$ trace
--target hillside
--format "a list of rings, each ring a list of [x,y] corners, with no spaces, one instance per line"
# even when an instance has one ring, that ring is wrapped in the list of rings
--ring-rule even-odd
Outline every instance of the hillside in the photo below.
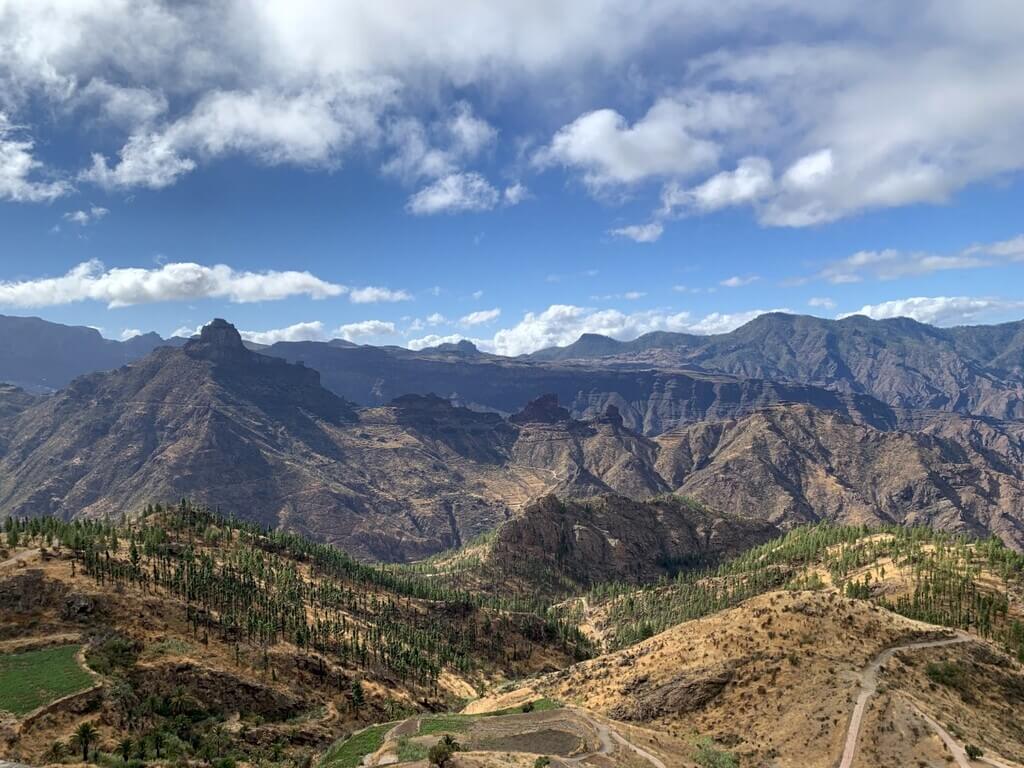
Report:
[[[1012,713],[1024,703],[1024,671],[990,643],[969,635],[958,636],[924,623],[908,620],[862,601],[843,598],[832,592],[771,592],[713,616],[684,623],[635,646],[537,679],[530,688],[616,720],[638,725],[693,743],[691,755],[718,755],[719,765],[764,765],[832,768],[844,754],[853,728],[852,766],[946,766],[950,757],[929,717],[962,749],[969,743],[995,758],[1024,760],[1024,732]],[[866,691],[863,722],[851,721],[855,700]]]
[[[178,759],[299,760],[365,724],[405,713],[446,710],[488,683],[565,665],[587,649],[571,628],[523,607],[445,590],[423,580],[359,564],[330,547],[232,522],[183,503],[179,507],[151,512],[128,528],[101,523],[68,524],[49,518],[6,527],[7,550],[0,551],[0,662],[40,649],[85,648],[72,669],[83,663],[89,674],[18,711],[18,720],[0,718],[0,748],[5,757],[39,763],[55,758],[54,741],[67,744],[77,725],[88,721],[100,732],[95,745],[112,754],[119,741],[131,739],[131,757]],[[0,691],[0,710],[6,707],[13,691]],[[72,697],[32,713],[67,691]],[[55,661],[40,655],[38,663],[57,670]]]

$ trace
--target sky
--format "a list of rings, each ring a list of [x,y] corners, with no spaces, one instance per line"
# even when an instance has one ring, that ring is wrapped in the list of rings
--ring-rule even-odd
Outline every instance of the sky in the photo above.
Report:
[[[516,356],[595,332],[626,340],[651,330],[722,333],[772,309],[834,318],[857,312],[876,318],[903,316],[942,326],[1009,321],[1024,317],[1024,18],[1017,0],[907,0],[897,3],[808,0],[531,0],[495,4],[463,0],[188,0],[0,0],[0,312],[94,327],[113,340],[144,332],[187,335],[215,316],[229,319],[253,342],[340,338],[356,342],[420,347],[466,338],[487,350]]]

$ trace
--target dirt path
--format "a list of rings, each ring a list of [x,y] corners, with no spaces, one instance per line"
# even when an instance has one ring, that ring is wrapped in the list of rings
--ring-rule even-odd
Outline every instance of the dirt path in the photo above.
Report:
[[[570,709],[575,715],[595,729],[602,745],[599,750],[573,758],[560,758],[561,762],[573,765],[577,765],[593,757],[600,756],[608,756],[614,753],[616,743],[634,752],[640,757],[650,763],[656,768],[666,768],[665,764],[658,758],[649,752],[631,742],[607,724],[598,721],[589,715],[574,708]]]
[[[871,697],[876,693],[878,674],[882,666],[900,651],[942,647],[970,641],[971,637],[965,633],[959,631],[955,637],[939,640],[910,643],[893,647],[880,652],[861,674],[861,689],[850,721],[844,751],[838,768],[851,768],[856,754],[864,714]],[[970,763],[963,763],[964,768],[970,768]]]
[[[0,571],[14,567],[20,563],[24,563],[30,560],[34,557],[40,554],[38,549],[29,549],[3,561],[0,561]]]

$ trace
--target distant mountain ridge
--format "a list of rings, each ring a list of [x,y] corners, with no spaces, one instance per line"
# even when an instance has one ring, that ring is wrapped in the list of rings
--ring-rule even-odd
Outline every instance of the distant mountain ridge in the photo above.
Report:
[[[610,404],[618,408],[627,426],[650,436],[705,419],[730,418],[776,402],[800,402],[846,413],[875,426],[896,421],[904,411],[947,412],[1009,420],[1024,419],[1024,322],[942,329],[905,319],[875,321],[859,315],[837,321],[771,312],[730,333],[709,336],[656,332],[625,342],[586,333],[574,344],[512,359],[479,351],[468,341],[414,351],[395,346],[377,347],[336,340],[328,342],[281,342],[268,346],[246,344],[249,348],[317,369],[327,389],[361,406],[380,406],[406,394],[437,394],[474,409],[512,414],[543,393],[554,393],[576,419],[599,418]],[[32,318],[0,317],[0,379],[34,391],[54,391],[81,374],[112,369],[142,358],[158,346],[181,346],[186,339],[163,340],[151,333],[121,343],[104,339],[94,329],[63,326]]]
[[[606,365],[647,365],[664,368],[686,367],[738,376],[800,383],[873,396],[895,408],[949,411],[1006,419],[1024,419],[1024,321],[988,326],[937,328],[905,318],[874,320],[858,315],[839,320],[774,313],[762,315],[730,333],[708,336],[657,332],[624,342],[588,334],[568,347],[546,349],[529,356],[532,360],[547,362],[582,362]]]

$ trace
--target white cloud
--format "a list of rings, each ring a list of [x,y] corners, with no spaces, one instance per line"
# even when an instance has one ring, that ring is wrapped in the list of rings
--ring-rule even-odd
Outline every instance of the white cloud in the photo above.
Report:
[[[825,309],[834,309],[837,305],[833,299],[825,297],[812,297],[807,302],[810,307]]]
[[[454,104],[447,117],[428,126],[416,118],[407,117],[394,121],[388,129],[389,142],[396,147],[396,153],[383,166],[382,171],[409,181],[414,181],[423,177],[434,179],[457,172],[464,163],[475,158],[497,139],[497,130],[486,121],[476,116],[471,105],[463,100]]]
[[[723,280],[719,283],[721,286],[731,288],[743,287],[759,280],[761,278],[756,275],[750,275],[742,276],[736,275]]]
[[[714,312],[705,316],[688,328],[689,332],[699,334],[712,334],[727,333],[753,320],[762,315],[777,312],[791,312],[784,308],[766,310],[758,309],[734,313],[726,313]]]
[[[440,313],[435,313],[430,314],[426,319],[426,323],[429,325],[436,325],[443,324],[447,321],[444,315]]]
[[[68,221],[82,226],[86,226],[105,217],[109,213],[108,209],[97,206],[93,206],[86,210],[81,209],[63,214],[63,218]]]
[[[594,191],[616,184],[631,184],[652,178],[689,175],[717,164],[723,147],[712,137],[719,131],[737,126],[752,113],[755,101],[746,95],[695,91],[657,100],[644,116],[631,125],[624,116],[612,109],[599,109],[583,114],[557,132],[549,144],[534,155],[534,164],[541,168],[560,165],[582,171],[584,183]]]
[[[509,206],[513,206],[517,205],[530,197],[530,193],[527,187],[519,181],[509,186],[503,191],[503,200],[505,205]]]
[[[301,322],[282,328],[263,331],[240,331],[241,338],[260,345],[272,345],[279,342],[320,341],[326,338],[323,322],[318,321]]]
[[[695,320],[690,313],[655,310],[627,313],[613,309],[600,310],[570,305],[552,305],[540,313],[528,312],[518,324],[510,328],[499,330],[491,340],[474,340],[481,349],[511,356],[530,353],[550,346],[563,346],[573,343],[584,333],[596,333],[620,340],[629,340],[653,331],[707,334],[728,332],[767,312],[785,312],[787,309],[753,310],[736,313],[712,313]]]
[[[440,213],[475,212],[493,209],[497,205],[500,196],[497,190],[480,174],[473,172],[466,173],[454,173],[443,177],[416,193],[409,199],[407,207],[410,212],[419,215],[428,215]]]
[[[144,334],[141,330],[133,328],[126,328],[121,332],[120,337],[121,341],[126,341]]]
[[[876,320],[906,317],[925,323],[942,326],[975,323],[985,319],[1024,309],[1024,301],[993,298],[962,297],[915,297],[888,301],[872,305],[866,305],[856,312],[846,313],[838,317],[843,318],[855,315],[864,315]]]
[[[351,289],[349,296],[351,302],[359,304],[389,302],[391,303],[412,300],[413,297],[406,290],[394,290],[381,287],[369,286],[365,287]]]
[[[846,258],[827,264],[814,277],[836,284],[858,283],[867,278],[888,280],[925,275],[942,271],[984,268],[1024,260],[1024,235],[1004,241],[987,244],[976,244],[953,254],[941,255],[924,252],[909,252],[893,249],[859,251]]]
[[[676,181],[666,185],[662,193],[662,207],[659,215],[666,216],[675,214],[680,210],[694,210],[702,212],[711,212],[727,207],[751,203],[761,199],[770,193],[774,186],[771,163],[767,159],[756,157],[741,158],[734,171],[721,171],[701,184],[689,189],[683,189]]]
[[[639,243],[649,243],[657,241],[663,233],[663,225],[659,222],[651,222],[651,223],[640,225],[630,225],[619,228],[613,229],[609,232],[615,236],[627,238]]]
[[[343,108],[336,102],[343,95],[321,90],[287,94],[259,90],[254,91],[214,91],[203,97],[189,114],[157,130],[147,130],[134,134],[121,150],[119,162],[113,168],[102,155],[94,154],[92,166],[81,173],[81,178],[108,187],[127,187],[140,186],[158,189],[169,185],[196,167],[196,157],[210,158],[233,153],[247,154],[269,165],[288,164],[331,168],[337,164],[340,152],[376,130],[375,110],[366,102],[387,98],[385,93],[362,94],[359,98],[349,92]]]
[[[348,291],[347,287],[322,280],[307,272],[289,271],[269,271],[263,272],[237,271],[225,265],[205,266],[193,263],[169,263],[153,269],[137,268],[106,268],[96,259],[78,265],[61,277],[0,282],[0,305],[23,307],[55,306],[90,300],[103,302],[112,308],[139,304],[212,298],[220,298],[239,303],[270,301],[300,295],[321,299],[340,295]]]
[[[459,334],[442,335],[433,334],[419,338],[411,339],[406,342],[406,347],[412,350],[417,351],[430,347],[434,347],[444,344],[456,344],[462,341],[470,341],[479,347],[488,343],[486,340],[475,339]]]
[[[475,300],[479,300],[484,295],[484,291],[482,290],[476,290],[471,294],[471,298]]]
[[[484,324],[489,322],[500,316],[501,312],[500,308],[495,308],[488,310],[481,310],[472,312],[462,317],[459,321],[461,325],[474,326]]]
[[[69,193],[72,189],[70,184],[62,180],[42,180],[37,177],[46,167],[33,156],[34,143],[31,139],[19,136],[18,128],[11,124],[7,115],[0,111],[0,199],[15,202],[50,202]]]
[[[367,320],[358,322],[346,324],[339,327],[334,331],[334,335],[338,338],[353,342],[364,341],[369,338],[376,338],[395,335],[396,331],[395,324],[391,322],[376,320]]]

